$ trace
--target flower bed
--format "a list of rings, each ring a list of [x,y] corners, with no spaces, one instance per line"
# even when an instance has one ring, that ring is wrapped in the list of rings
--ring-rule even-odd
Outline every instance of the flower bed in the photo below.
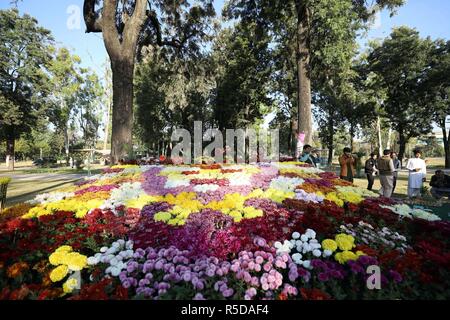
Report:
[[[331,173],[323,172],[304,163],[283,162],[271,164],[245,165],[130,165],[116,166],[73,186],[59,191],[37,196],[33,201],[7,209],[0,220],[0,298],[6,299],[327,299],[448,299],[450,256],[449,245],[450,225],[429,212],[411,208],[345,182]],[[379,266],[381,290],[368,290],[368,266]]]

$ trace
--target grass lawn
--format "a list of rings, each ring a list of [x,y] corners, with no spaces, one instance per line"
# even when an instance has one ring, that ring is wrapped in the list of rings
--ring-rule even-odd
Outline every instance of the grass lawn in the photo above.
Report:
[[[70,186],[80,178],[75,177],[71,179],[69,178],[53,179],[49,180],[45,179],[18,180],[14,179],[11,182],[8,186],[6,203],[6,207],[12,206],[12,205],[33,199],[37,194],[53,191],[57,189]]]
[[[56,190],[62,188],[70,186],[78,180],[87,175],[88,171],[83,169],[79,170],[65,167],[55,168],[37,168],[31,167],[26,163],[19,163],[18,170],[13,171],[6,171],[4,167],[0,171],[0,176],[8,176],[12,178],[12,180],[8,187],[7,193],[6,206],[8,207],[13,205],[19,203],[33,199],[36,195]],[[96,174],[101,172],[104,166],[96,165],[91,166],[91,174]]]

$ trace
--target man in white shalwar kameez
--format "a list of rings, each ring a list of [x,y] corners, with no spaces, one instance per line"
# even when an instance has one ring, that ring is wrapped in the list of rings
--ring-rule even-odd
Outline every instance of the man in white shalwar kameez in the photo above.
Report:
[[[426,179],[426,164],[424,160],[420,158],[421,152],[418,150],[414,152],[415,158],[409,159],[406,167],[409,171],[408,188],[408,197],[411,198],[419,196],[423,183]]]

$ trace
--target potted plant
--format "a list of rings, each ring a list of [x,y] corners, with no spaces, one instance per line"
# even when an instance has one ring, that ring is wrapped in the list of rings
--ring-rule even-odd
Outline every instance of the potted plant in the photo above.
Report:
[[[7,189],[8,185],[11,180],[11,178],[7,177],[0,177],[0,213],[3,209],[5,204],[6,199]]]

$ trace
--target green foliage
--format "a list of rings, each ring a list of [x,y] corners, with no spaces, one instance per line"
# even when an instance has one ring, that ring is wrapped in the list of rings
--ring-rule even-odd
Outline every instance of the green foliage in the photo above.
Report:
[[[225,29],[219,34],[214,46],[213,54],[217,66],[221,65],[216,78],[217,87],[213,97],[214,118],[220,130],[228,128],[244,128],[254,123],[256,119],[260,119],[271,110],[271,100],[269,96],[269,81],[272,70],[269,43],[270,39],[267,30],[263,30],[256,23],[239,23],[232,29]]]
[[[48,49],[52,39],[49,31],[39,26],[36,20],[27,14],[20,16],[17,10],[0,10],[0,66],[0,139],[12,141],[18,138],[22,133],[29,133],[38,119],[44,115],[45,109],[45,103],[50,91],[47,68],[51,58]]]
[[[211,125],[211,111],[208,102],[214,83],[212,64],[210,57],[202,55],[183,57],[176,55],[170,56],[172,61],[168,61],[168,57],[162,48],[152,47],[137,68],[135,78],[135,100],[136,108],[134,134],[148,147],[161,141],[168,141],[173,129],[179,127],[192,130],[194,121],[203,121],[205,126]]]
[[[10,183],[11,182],[11,178],[7,177],[0,177],[0,185],[6,185]]]
[[[427,68],[432,44],[430,39],[422,39],[417,31],[406,27],[401,27],[393,30],[390,36],[379,45],[373,44],[368,57],[370,69],[374,74],[374,82],[375,90],[379,89],[386,94],[382,102],[383,114],[395,130],[399,133],[400,145],[400,159],[403,155],[404,144],[411,138],[427,133],[431,130],[431,113],[421,102],[424,96],[420,86]]]

